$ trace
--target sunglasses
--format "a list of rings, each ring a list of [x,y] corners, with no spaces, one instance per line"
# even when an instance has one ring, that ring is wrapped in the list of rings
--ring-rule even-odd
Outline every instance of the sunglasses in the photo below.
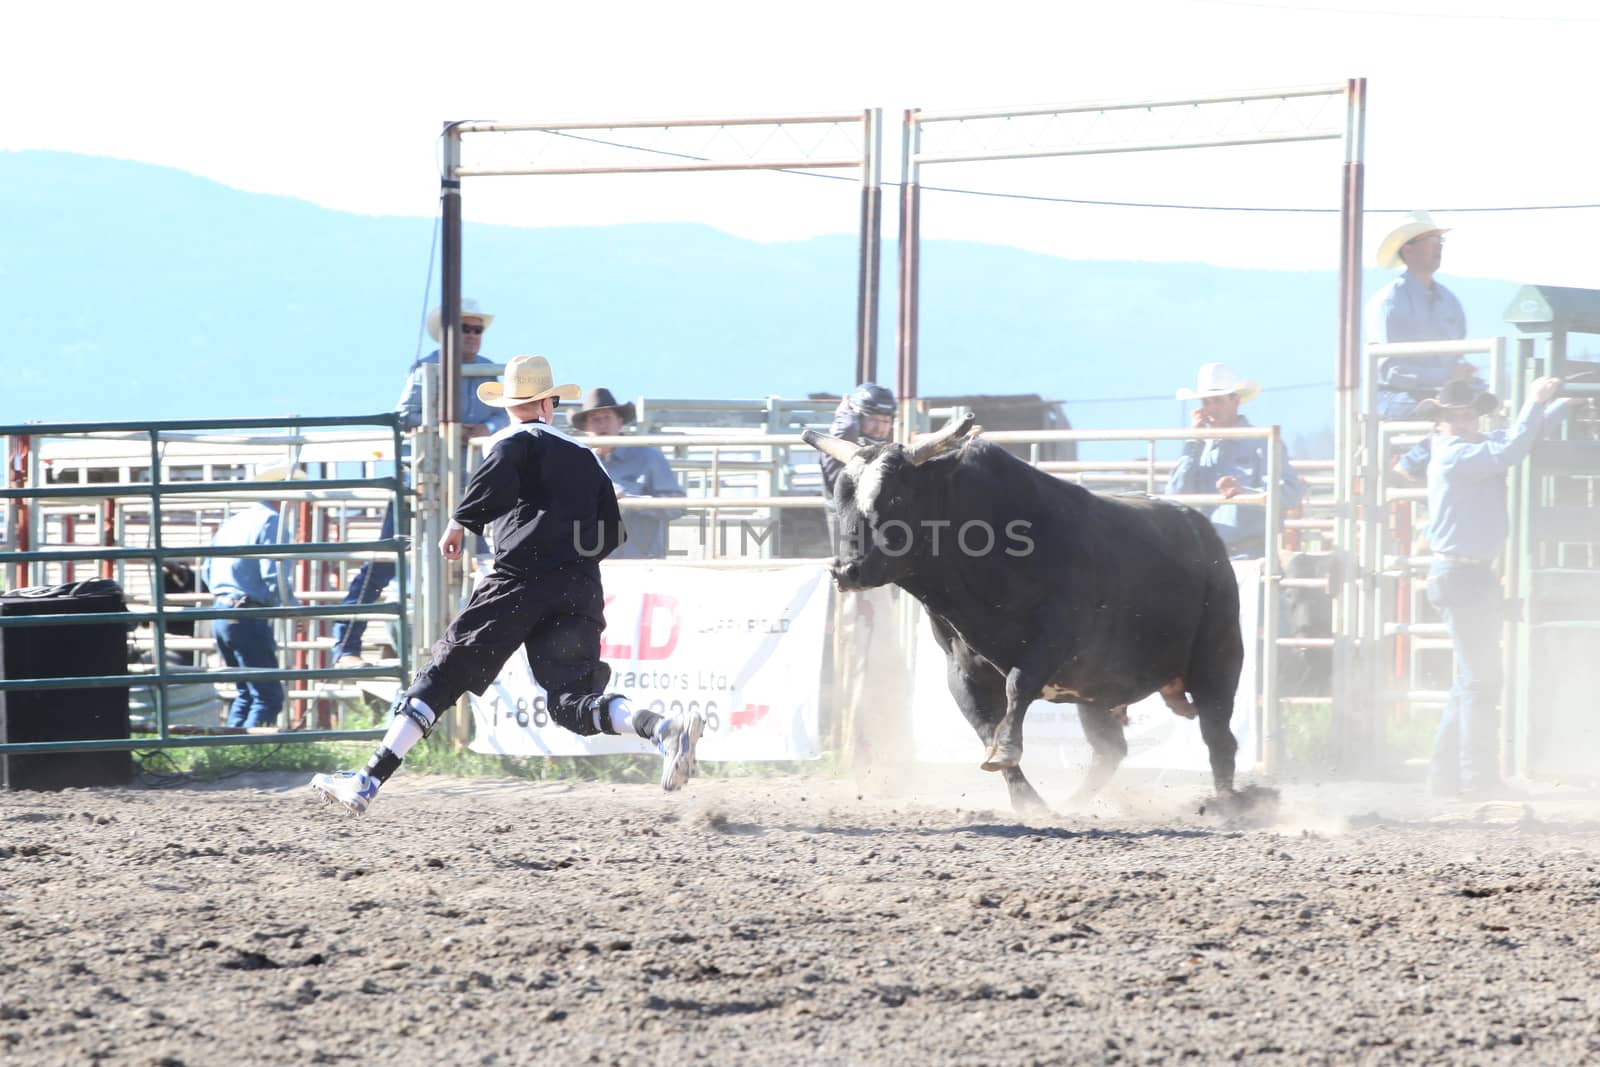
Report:
[[[463,333],[480,335],[485,332],[486,327],[482,325],[471,325],[463,324],[460,328]]]

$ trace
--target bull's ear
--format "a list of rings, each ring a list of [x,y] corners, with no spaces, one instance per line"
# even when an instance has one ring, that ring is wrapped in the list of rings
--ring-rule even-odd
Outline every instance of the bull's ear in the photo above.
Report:
[[[965,411],[958,417],[954,417],[939,431],[921,438],[911,448],[910,460],[913,465],[918,465],[953,447],[974,428],[975,416],[971,411]]]
[[[842,463],[847,463],[857,454],[861,446],[830,435],[820,433],[807,428],[802,434],[803,441],[810,446]]]

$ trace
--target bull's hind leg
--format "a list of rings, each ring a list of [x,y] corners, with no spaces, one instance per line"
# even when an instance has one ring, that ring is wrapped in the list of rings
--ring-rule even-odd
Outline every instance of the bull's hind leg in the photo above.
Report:
[[[1111,777],[1127,754],[1127,744],[1122,721],[1114,714],[1115,709],[1079,704],[1078,711],[1081,725],[1092,749],[1092,759],[1084,782],[1074,794],[1073,800],[1084,800],[1096,794]]]
[[[1209,640],[1197,641],[1195,659],[1188,674],[1189,693],[1193,699],[1199,721],[1202,738],[1207,746],[1216,792],[1219,797],[1233,793],[1237,743],[1230,726],[1242,662],[1242,647],[1236,617],[1215,619],[1210,628]]]

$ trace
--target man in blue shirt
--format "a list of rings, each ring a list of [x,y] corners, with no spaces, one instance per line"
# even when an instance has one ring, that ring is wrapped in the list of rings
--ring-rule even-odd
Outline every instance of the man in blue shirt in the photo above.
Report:
[[[685,493],[662,451],[652,446],[595,447],[595,452],[613,483],[618,497],[685,497]],[[627,540],[611,557],[618,559],[665,558],[668,554],[668,528],[671,521],[686,513],[681,509],[652,509],[628,509],[624,524],[627,530]],[[580,432],[602,437],[615,436],[636,419],[636,406],[631,402],[619,405],[608,388],[594,388],[587,393],[581,406],[570,418],[572,426]]]
[[[1192,439],[1185,443],[1183,451],[1168,480],[1167,494],[1222,494],[1225,498],[1266,492],[1268,473],[1268,456],[1266,439]],[[1258,383],[1240,379],[1223,363],[1206,363],[1200,369],[1197,389],[1179,389],[1177,399],[1199,401],[1190,418],[1195,429],[1252,426],[1238,407],[1260,393]],[[1262,505],[1224,503],[1205,510],[1233,559],[1260,559],[1266,550],[1265,509]],[[1280,507],[1285,510],[1297,506],[1303,495],[1302,485],[1280,441]]]
[[[1548,376],[1532,383],[1528,400],[1511,431],[1479,432],[1480,416],[1498,408],[1498,401],[1490,394],[1476,393],[1465,380],[1446,383],[1437,399],[1423,401],[1416,414],[1436,419],[1427,472],[1429,513],[1426,537],[1433,556],[1425,589],[1450,633],[1454,655],[1453,685],[1437,731],[1429,767],[1429,789],[1436,794],[1483,799],[1511,793],[1499,778],[1496,739],[1501,672],[1501,634],[1504,623],[1503,596],[1494,565],[1507,537],[1506,472],[1528,455],[1558,405],[1551,405],[1562,380]]]
[[[1377,259],[1383,269],[1405,268],[1403,274],[1374,293],[1366,308],[1366,338],[1368,343],[1390,343],[1459,340],[1467,336],[1464,310],[1455,295],[1434,277],[1441,264],[1445,229],[1437,226],[1427,212],[1414,212],[1380,244]],[[1384,418],[1410,418],[1421,400],[1434,396],[1447,381],[1473,377],[1475,369],[1460,356],[1432,356],[1403,359],[1382,359],[1378,365],[1377,415]]]
[[[504,411],[481,402],[476,391],[479,380],[463,376],[459,382],[463,440],[494,434],[509,423]],[[352,607],[375,602],[395,575],[395,564],[388,559],[366,561],[351,581],[343,604]],[[422,423],[422,398],[424,366],[439,364],[440,351],[436,349],[412,365],[396,409],[402,415],[402,426],[407,432],[416,431]],[[462,300],[461,355],[463,364],[477,363],[485,332],[495,316],[483,311],[475,299],[467,298]],[[364,621],[334,624],[335,645],[332,654],[336,666],[342,668],[369,666],[361,657],[361,647],[366,625]],[[442,335],[442,309],[436,306],[429,314],[427,328],[434,341],[440,342]],[[386,510],[379,538],[388,540],[394,533],[393,504]]]
[[[204,565],[204,578],[218,608],[295,606],[289,561],[284,559],[211,556]],[[216,619],[211,626],[221,658],[229,668],[278,669],[277,648],[270,619]],[[288,540],[280,526],[277,501],[257,501],[228,517],[211,540],[213,546],[276,545]],[[275,727],[284,703],[284,685],[278,681],[240,681],[225,724],[230,727]],[[253,480],[270,481],[304,477],[304,473],[283,465],[257,471]]]

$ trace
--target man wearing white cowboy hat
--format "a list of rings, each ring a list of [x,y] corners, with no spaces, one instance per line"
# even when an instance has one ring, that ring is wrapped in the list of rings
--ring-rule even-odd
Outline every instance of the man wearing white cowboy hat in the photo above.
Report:
[[[460,410],[463,434],[468,437],[484,436],[504,428],[508,422],[503,412],[481,401],[476,390],[478,382],[471,378],[463,377],[460,384]],[[495,319],[494,315],[482,310],[475,299],[463,298],[461,308],[461,329],[460,338],[461,360],[465,365],[478,362],[484,334]],[[413,363],[396,409],[402,416],[403,429],[415,430],[423,420],[421,410],[423,366],[440,362],[440,351],[437,349]],[[435,342],[442,343],[442,308],[436,307],[429,312],[427,324],[428,332]]]
[[[1441,263],[1445,229],[1436,225],[1427,212],[1413,212],[1379,244],[1377,264],[1384,269],[1404,268],[1404,273],[1377,291],[1366,305],[1366,342],[1385,343],[1460,340],[1467,336],[1464,310],[1455,295],[1434,277]],[[1476,370],[1458,355],[1381,360],[1377,368],[1377,415],[1386,418],[1410,417],[1419,402],[1435,394],[1447,381],[1471,378]]]
[[[507,419],[502,410],[478,400],[476,379],[462,377],[460,384],[461,431],[464,438],[475,438],[496,432],[506,427]],[[365,562],[351,580],[343,604],[353,607],[375,602],[395,576],[395,565],[389,558]],[[413,363],[396,408],[406,431],[414,431],[421,425],[424,366],[439,364],[441,351],[435,350]],[[484,333],[496,316],[482,310],[476,299],[466,298],[462,300],[461,353],[463,363],[478,363]],[[361,657],[366,622],[358,621],[335,623],[333,634],[335,643],[331,654],[336,666],[344,668],[369,666]],[[428,314],[427,331],[437,343],[442,338],[442,308],[436,307]],[[394,535],[394,516],[392,506],[386,511],[379,537],[384,540]]]
[[[1427,595],[1449,631],[1454,655],[1452,687],[1437,730],[1429,767],[1429,791],[1447,797],[1459,791],[1472,800],[1508,797],[1514,793],[1500,779],[1497,755],[1498,699],[1501,687],[1501,634],[1505,620],[1503,596],[1494,566],[1509,533],[1506,505],[1506,473],[1533,450],[1543,428],[1566,403],[1554,399],[1563,381],[1549,376],[1531,383],[1529,398],[1511,431],[1479,432],[1479,419],[1499,406],[1491,394],[1476,393],[1464,380],[1445,384],[1438,398],[1421,402],[1417,416],[1436,420],[1427,471],[1429,519],[1424,535],[1432,554],[1426,584]]]
[[[613,485],[593,453],[549,425],[559,401],[579,398],[578,385],[555,385],[548,361],[542,356],[516,356],[507,364],[502,381],[481,383],[477,394],[485,403],[507,410],[517,424],[497,436],[466,488],[439,548],[447,560],[460,557],[464,532],[492,531],[494,565],[433,650],[433,658],[395,702],[391,726],[364,770],[315,775],[311,788],[357,814],[364,813],[380,786],[397,770],[406,753],[432,729],[439,715],[468,691],[481,695],[518,648],[525,648],[534,677],[548,694],[551,719],[576,734],[633,734],[653,742],[665,757],[660,784],[668,791],[680,788],[692,772],[705,718],[697,711],[669,718],[634,706],[623,696],[604,692],[612,671],[600,658],[604,597],[598,561],[615,551],[625,537]]]
[[[297,605],[292,584],[292,561],[286,559],[216,556],[206,559],[203,570],[206,585],[219,609],[254,608]],[[278,651],[270,619],[257,618],[215,619],[211,628],[222,662],[229,668],[279,669]],[[289,539],[280,521],[278,500],[258,500],[229,515],[210,541],[213,546],[275,546]],[[286,695],[281,681],[239,681],[225,722],[228,727],[259,728],[276,726]],[[304,472],[285,463],[258,468],[250,480],[272,482],[305,479]]]
[[[1189,439],[1167,482],[1167,494],[1222,494],[1225,498],[1265,492],[1268,477],[1267,442],[1263,439],[1212,439]],[[1177,399],[1199,401],[1190,418],[1194,429],[1223,428],[1252,425],[1239,411],[1240,405],[1258,396],[1258,383],[1240,378],[1226,364],[1215,362],[1201,365],[1196,389],[1179,388]],[[1207,514],[1234,559],[1261,558],[1266,548],[1264,507],[1226,503],[1201,510]],[[1303,487],[1280,441],[1280,503],[1285,511],[1299,504]]]

